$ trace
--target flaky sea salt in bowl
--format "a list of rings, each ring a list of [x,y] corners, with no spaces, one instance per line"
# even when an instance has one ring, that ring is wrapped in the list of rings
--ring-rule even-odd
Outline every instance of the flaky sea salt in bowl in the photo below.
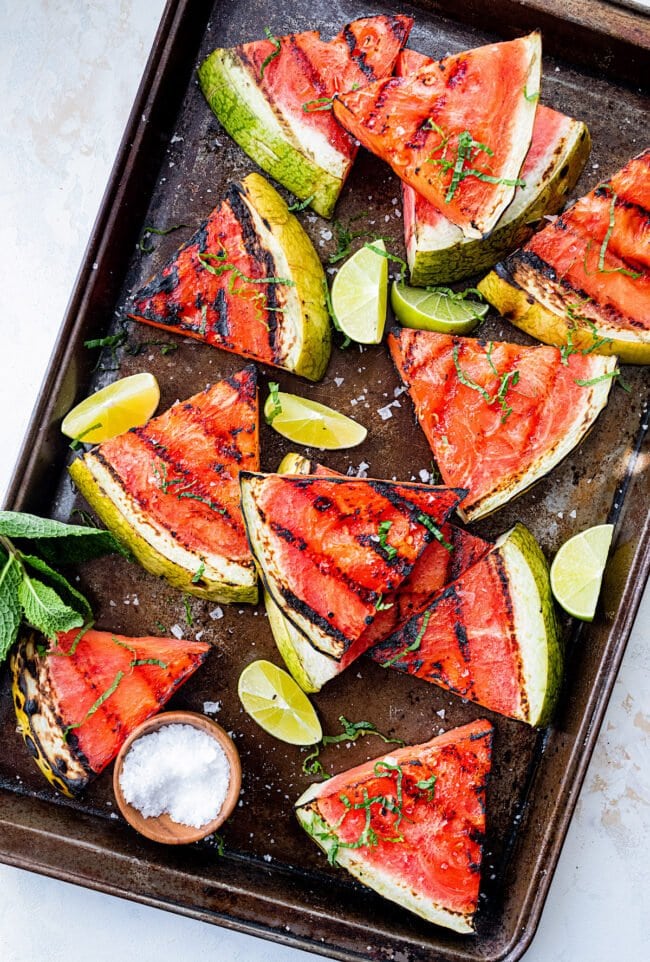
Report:
[[[190,712],[167,712],[149,719],[136,729],[126,741],[116,759],[113,784],[117,804],[126,820],[139,832],[152,840],[169,844],[184,844],[194,842],[214,832],[232,812],[239,796],[241,785],[241,763],[232,739],[218,724],[202,715]]]

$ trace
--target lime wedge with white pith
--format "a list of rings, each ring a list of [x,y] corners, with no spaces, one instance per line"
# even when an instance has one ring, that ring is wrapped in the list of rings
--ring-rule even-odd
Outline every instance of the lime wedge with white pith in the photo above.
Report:
[[[322,728],[314,708],[305,694],[289,674],[269,661],[260,660],[251,663],[241,673],[238,685],[238,693],[244,709],[266,732],[287,743],[298,745],[311,745],[321,740]]]
[[[294,395],[277,391],[271,393],[267,399],[264,408],[265,419],[277,432],[291,441],[302,445],[324,449],[341,449],[353,447],[363,442],[368,434],[366,428],[344,415],[322,404]]]
[[[391,288],[391,305],[397,319],[402,325],[414,329],[431,331],[450,334],[463,334],[471,332],[480,322],[490,308],[488,304],[454,296],[446,292],[410,287],[398,281],[394,281]]]
[[[552,564],[550,573],[551,587],[555,598],[565,611],[581,620],[591,622],[594,616],[613,533],[613,524],[604,524],[586,529],[565,542],[558,551]]]
[[[158,405],[160,396],[159,387],[155,377],[146,371],[116,381],[83,400],[67,414],[62,423],[61,430],[65,435],[85,443],[96,443],[108,440],[146,422],[154,413]]]
[[[388,276],[388,258],[364,246],[349,258],[338,271],[333,283],[331,293],[332,308],[341,331],[352,340],[365,344],[376,344],[381,342],[386,321]],[[385,245],[382,239],[372,242],[373,247],[385,252]]]

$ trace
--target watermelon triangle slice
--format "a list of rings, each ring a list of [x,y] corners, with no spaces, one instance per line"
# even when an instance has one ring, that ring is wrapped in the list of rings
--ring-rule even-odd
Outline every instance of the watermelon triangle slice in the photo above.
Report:
[[[394,361],[414,403],[416,415],[430,445],[445,484],[470,489],[458,512],[467,520],[474,520],[492,511],[520,493],[553,468],[581,441],[608,400],[617,359],[575,353],[568,356],[555,348],[543,346],[528,347],[508,342],[494,342],[415,330],[394,329],[387,340]]]
[[[514,253],[479,285],[485,297],[515,324],[542,341],[602,354],[614,354],[627,363],[650,363],[650,148],[631,160],[608,180],[577,201],[557,219],[533,236],[526,246]]]
[[[326,42],[314,31],[275,37],[214,51],[199,68],[199,81],[208,103],[224,127],[248,155],[268,173],[323,216],[330,217],[357,152],[355,141],[333,118],[330,101],[335,92],[348,90],[391,74],[396,57],[408,37],[413,21],[410,17],[381,15],[356,20],[347,24],[333,40]]]
[[[507,207],[487,239],[470,239],[438,209],[407,184],[402,182],[405,242],[412,286],[448,284],[490,268],[503,256],[526,242],[533,232],[533,224],[545,214],[554,213],[561,208],[566,195],[575,185],[589,155],[590,137],[585,124],[538,103],[536,111],[531,143],[520,173],[524,185],[516,188],[513,200]],[[432,60],[412,50],[403,50],[398,59],[395,72],[399,76],[407,76]]]
[[[479,238],[490,232],[513,197],[532,136],[541,70],[541,41],[538,32],[513,41],[488,45],[421,66],[415,73],[371,83],[355,91],[338,94],[334,101],[334,115],[363,145],[390,164],[397,175],[431,203],[469,237]]]
[[[380,664],[409,674],[442,687],[491,710],[537,726],[548,724],[560,687],[563,658],[551,594],[546,561],[534,538],[523,525],[519,524],[499,539],[491,551],[432,597],[425,609],[384,641],[370,650],[369,655]]]
[[[69,470],[75,484],[108,528],[128,547],[146,570],[164,577],[177,588],[203,598],[225,602],[257,602],[257,580],[241,514],[238,474],[242,468],[255,469],[259,466],[258,407],[255,368],[251,366],[167,410],[144,425],[102,444],[71,464]]]
[[[415,614],[423,610],[440,588],[456,577],[466,568],[484,556],[492,545],[487,542],[445,521],[439,528],[445,543],[435,540],[428,544],[401,585],[387,593],[373,620],[339,659],[320,651],[306,634],[293,623],[291,610],[285,606],[279,607],[266,591],[265,602],[270,626],[279,650],[293,676],[305,691],[314,692],[337,676],[372,645],[390,635]],[[332,477],[342,477],[330,468],[295,454],[289,454],[279,467],[280,473]]]
[[[491,764],[492,725],[483,719],[440,735],[424,744],[402,748],[310,787],[296,802],[296,815],[301,825],[326,853],[331,864],[341,866],[373,890],[428,920],[462,933],[472,932],[479,891],[482,844],[485,828],[485,790]]]
[[[440,528],[464,494],[450,489],[347,478],[255,474],[243,471],[240,476],[243,511],[249,540],[266,589],[277,606],[289,613],[292,621],[320,651],[340,661],[381,609],[382,599],[401,584],[429,543],[442,537]]]
[[[22,638],[12,658],[14,704],[20,732],[38,767],[53,786],[69,796],[78,793],[113,760],[129,734],[143,721],[157,712],[204,661],[210,648],[209,644],[168,638],[149,637],[133,638],[90,628],[59,635],[56,644],[47,651],[42,637],[32,633]]]
[[[308,236],[275,189],[260,175],[252,172],[241,182],[228,185],[225,198],[167,265],[134,295],[129,315],[138,321],[192,338],[260,362],[289,370],[312,380],[320,380],[330,357],[330,319],[322,296],[326,282],[323,268]]]

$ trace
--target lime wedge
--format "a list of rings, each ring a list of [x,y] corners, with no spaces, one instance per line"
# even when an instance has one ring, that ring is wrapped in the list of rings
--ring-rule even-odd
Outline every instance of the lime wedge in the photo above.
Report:
[[[270,394],[265,403],[264,410],[265,419],[280,434],[293,442],[307,446],[325,449],[342,449],[356,446],[365,440],[367,433],[366,428],[344,415],[322,404],[294,395],[282,392],[275,392]]]
[[[550,574],[551,588],[556,599],[563,609],[576,618],[589,622],[593,620],[600,591],[602,578],[613,534],[613,524],[604,524],[586,529],[570,539],[562,545],[556,555],[551,567]]]
[[[488,311],[489,304],[475,301],[455,298],[441,291],[431,291],[421,288],[410,287],[395,280],[391,287],[391,305],[396,317],[402,325],[410,328],[452,334],[463,334],[472,331]]]
[[[314,708],[305,694],[289,674],[269,661],[260,660],[251,663],[241,673],[238,685],[239,697],[246,712],[267,732],[282,741],[297,745],[311,745],[321,740],[322,728]]]
[[[86,443],[97,443],[110,439],[146,422],[154,414],[159,402],[160,394],[157,380],[151,373],[143,372],[116,381],[83,400],[66,415],[61,426],[62,432],[68,436]]]
[[[388,259],[366,247],[362,247],[344,263],[337,273],[332,286],[331,295],[332,308],[339,326],[343,333],[352,340],[365,344],[376,344],[381,342],[386,321],[388,272]],[[373,242],[373,246],[383,251],[387,250],[382,239]]]

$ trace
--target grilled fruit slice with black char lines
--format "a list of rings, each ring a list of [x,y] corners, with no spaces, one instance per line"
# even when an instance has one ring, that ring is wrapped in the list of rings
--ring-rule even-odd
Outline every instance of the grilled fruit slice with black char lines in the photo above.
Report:
[[[486,786],[491,766],[492,725],[487,721],[479,720],[444,733],[424,744],[402,748],[307,788],[296,804],[296,815],[302,826],[327,855],[331,864],[340,866],[373,890],[429,921],[461,933],[474,932],[474,916],[478,903],[483,840],[486,823]]]
[[[267,592],[298,629],[308,637],[315,648],[344,665],[360,653],[354,645],[381,609],[384,598],[401,584],[429,543],[441,535],[439,529],[464,493],[449,489],[360,479],[266,475],[241,472],[242,508],[249,540]]]
[[[114,759],[127,737],[140,723],[157,712],[203,662],[211,647],[206,643],[159,637],[134,638],[91,628],[62,634],[49,648],[45,638],[34,632],[24,633],[11,659],[13,678],[12,690],[19,731],[38,767],[53,787],[68,796],[77,794]]]
[[[543,726],[550,721],[560,688],[563,657],[545,558],[531,533],[522,524],[518,525],[499,538],[490,552],[437,593],[424,610],[384,641],[370,650],[369,655],[381,665],[405,672],[442,687],[489,709],[535,726]]]
[[[280,367],[315,381],[323,376],[330,356],[331,340],[330,323],[324,296],[326,281],[321,263],[307,234],[275,189],[259,174],[251,173],[240,183],[231,183],[222,202],[171,260],[148,284],[134,295],[130,316],[145,323],[187,336],[262,363]]]
[[[179,402],[144,425],[94,448],[83,457],[72,462],[69,469],[75,484],[104,523],[131,551],[146,571],[163,576],[174,586],[192,595],[220,602],[256,603],[258,595],[254,562],[247,543],[241,511],[238,477],[240,469],[256,469],[259,465],[258,406],[255,368],[251,365],[183,402]]]
[[[329,102],[336,91],[352,89],[392,73],[396,57],[407,38],[413,22],[408,16],[379,16],[358,19],[347,24],[331,42],[322,41],[317,30],[262,40],[213,51],[199,69],[199,79],[205,98],[223,126],[248,155],[264,170],[323,216],[330,217],[357,152],[358,145],[333,117]]]

